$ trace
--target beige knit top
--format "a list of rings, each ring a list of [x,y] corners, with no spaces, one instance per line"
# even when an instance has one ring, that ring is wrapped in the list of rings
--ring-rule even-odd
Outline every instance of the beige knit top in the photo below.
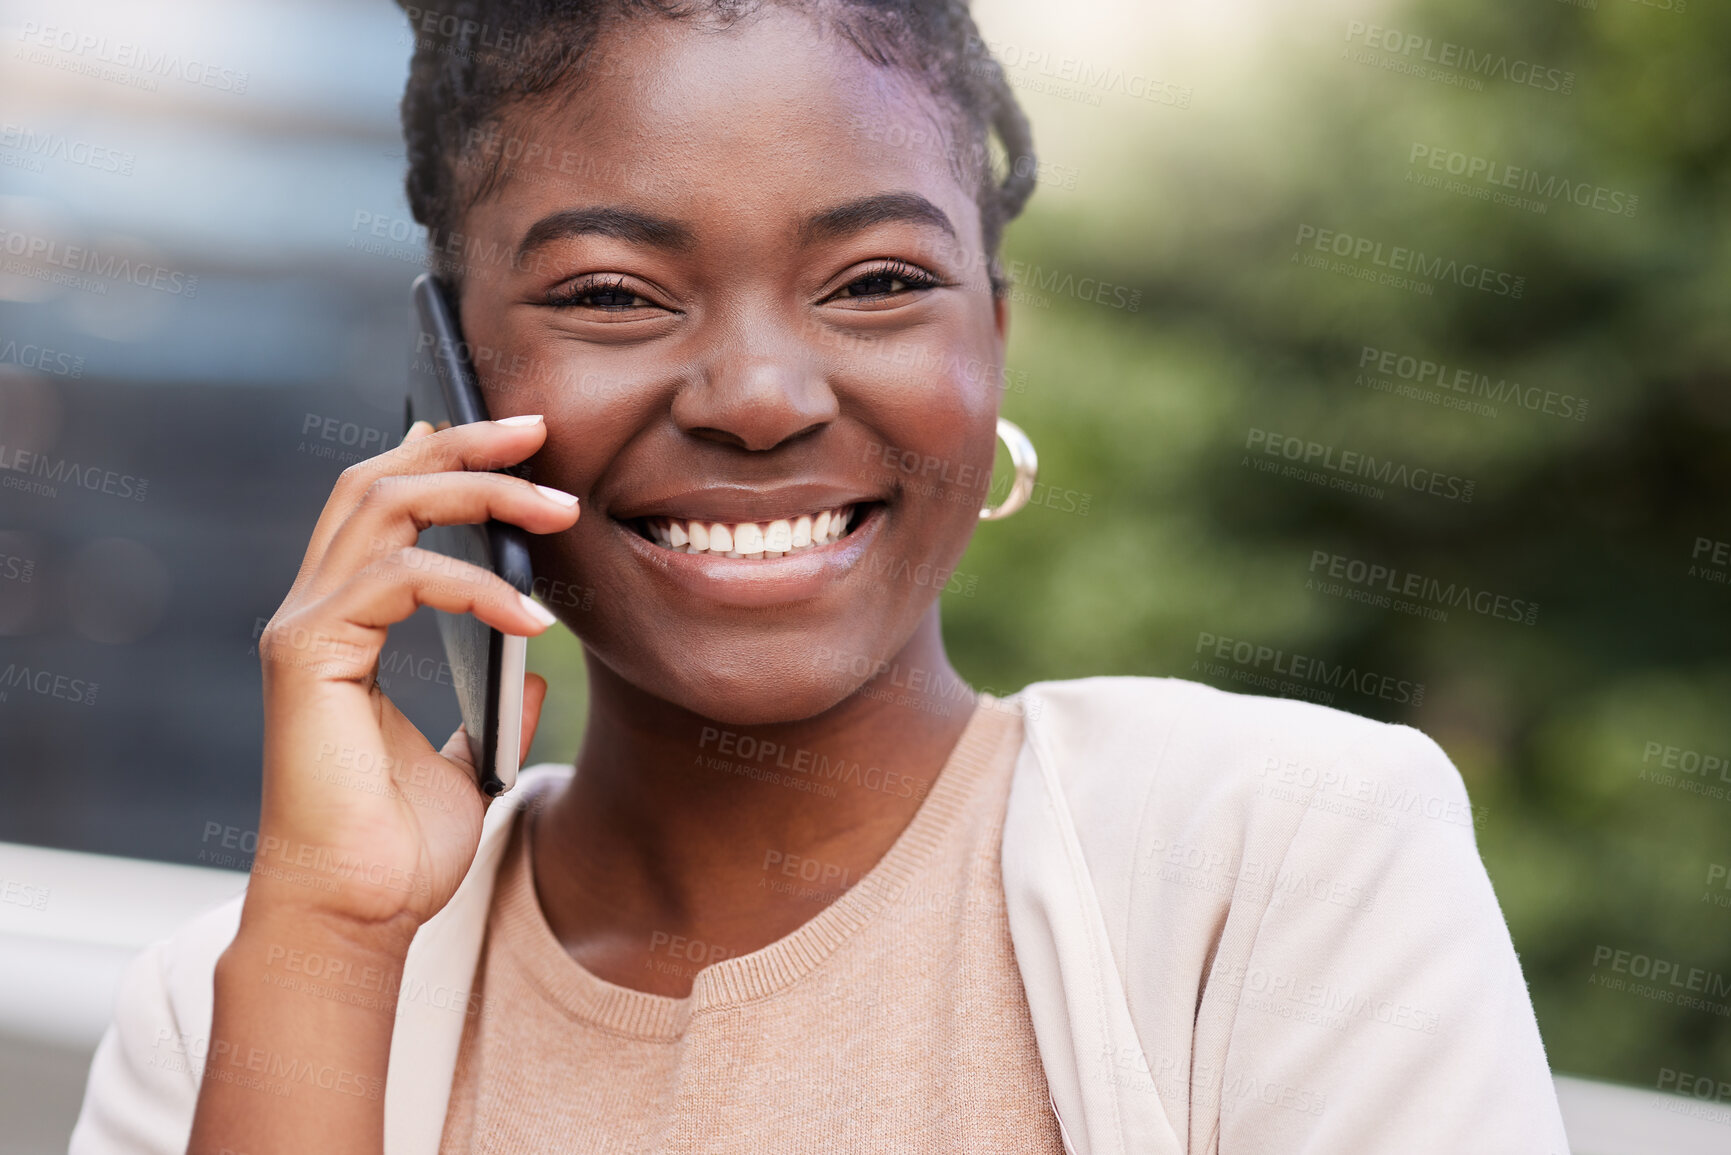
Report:
[[[810,901],[815,916],[791,934],[755,952],[702,966],[686,999],[622,988],[593,976],[563,950],[538,907],[520,818],[497,883],[478,979],[480,1011],[465,1026],[440,1153],[697,1153],[759,1155],[770,1152],[1062,1153],[1010,939],[999,867],[1000,836],[1022,724],[1013,706],[985,696],[914,819],[878,864],[838,897],[772,870],[766,880]]]

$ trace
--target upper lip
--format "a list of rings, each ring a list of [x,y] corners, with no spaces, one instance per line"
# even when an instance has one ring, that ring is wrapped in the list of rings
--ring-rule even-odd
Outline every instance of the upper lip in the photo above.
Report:
[[[882,496],[865,492],[857,487],[814,482],[772,486],[716,485],[680,489],[620,503],[608,511],[616,520],[662,517],[723,523],[758,522],[788,519],[857,504],[885,500]]]

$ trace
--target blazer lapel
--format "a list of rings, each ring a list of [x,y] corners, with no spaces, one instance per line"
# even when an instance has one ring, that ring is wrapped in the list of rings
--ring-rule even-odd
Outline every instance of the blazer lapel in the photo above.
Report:
[[[448,904],[418,930],[405,961],[386,1079],[384,1148],[386,1155],[437,1155],[465,1024],[471,1015],[481,1012],[480,997],[473,989],[497,873],[516,816],[545,780],[571,776],[572,766],[539,766],[523,772],[516,788],[492,802],[487,811],[475,860]]]
[[[1002,877],[1012,940],[1053,1105],[1069,1155],[1181,1155],[1183,1148],[1162,1105],[1142,1045],[1136,1034],[1099,903],[1065,795],[1059,755],[1087,758],[1089,750],[1063,749],[1050,741],[1045,714],[1057,713],[1065,704],[1040,697],[1037,684],[1020,692],[1024,708],[1024,745],[1015,767],[1001,845]]]

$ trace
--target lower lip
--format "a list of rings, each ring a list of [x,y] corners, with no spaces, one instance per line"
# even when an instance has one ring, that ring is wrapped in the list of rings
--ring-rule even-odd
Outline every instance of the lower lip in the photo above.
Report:
[[[816,597],[853,570],[881,529],[887,506],[878,503],[854,530],[838,541],[775,558],[751,559],[677,552],[651,542],[620,521],[613,523],[636,555],[687,595],[720,604],[746,607],[779,605]]]

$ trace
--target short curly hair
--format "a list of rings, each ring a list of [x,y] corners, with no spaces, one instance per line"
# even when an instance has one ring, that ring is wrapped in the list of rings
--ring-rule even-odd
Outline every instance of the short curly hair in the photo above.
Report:
[[[996,256],[1005,226],[1021,211],[1034,189],[1036,164],[1029,125],[1000,65],[985,46],[964,0],[434,0],[438,9],[398,1],[408,16],[416,47],[400,108],[408,163],[406,191],[415,220],[428,228],[439,271],[453,278],[460,273],[441,238],[452,238],[461,217],[508,173],[496,137],[507,109],[568,84],[581,84],[588,54],[608,22],[650,15],[672,20],[706,17],[730,24],[768,3],[792,4],[817,16],[876,65],[901,69],[917,78],[953,116],[957,140],[945,151],[958,180],[974,184],[993,293],[1007,290]],[[995,160],[990,146],[994,135],[1003,155]]]

